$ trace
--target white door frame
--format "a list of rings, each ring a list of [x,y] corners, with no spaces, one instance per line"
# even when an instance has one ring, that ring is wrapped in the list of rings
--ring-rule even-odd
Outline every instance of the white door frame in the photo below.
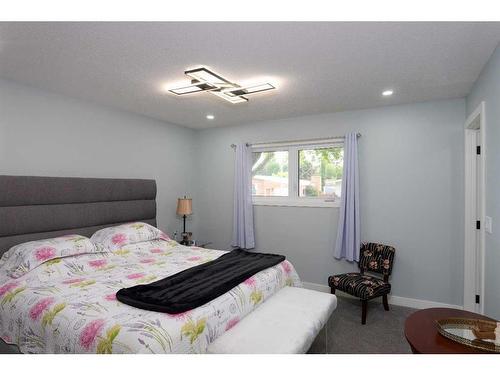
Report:
[[[484,278],[485,230],[484,226],[485,208],[485,180],[486,152],[485,141],[486,137],[485,126],[485,105],[483,101],[467,119],[465,123],[465,189],[464,266],[464,309],[484,314]],[[480,148],[480,155],[477,155],[476,148],[479,144]],[[476,221],[480,221],[480,229],[476,229]],[[476,295],[478,294],[480,302],[476,303]]]

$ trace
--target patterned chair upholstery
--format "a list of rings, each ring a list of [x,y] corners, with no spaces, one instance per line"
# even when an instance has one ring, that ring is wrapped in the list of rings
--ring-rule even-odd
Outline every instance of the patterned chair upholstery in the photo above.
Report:
[[[328,282],[333,295],[337,289],[361,299],[363,307],[362,316],[362,324],[366,324],[367,301],[374,298],[382,296],[385,310],[389,310],[387,296],[391,290],[391,285],[389,282],[389,277],[392,272],[395,251],[394,247],[376,243],[362,243],[360,251],[360,259],[358,265],[360,269],[360,273],[350,273],[334,275],[329,277]],[[383,279],[381,278],[365,274],[365,271],[383,275]]]
[[[346,274],[331,276],[329,282],[330,286],[349,294],[366,300],[378,297],[389,293],[391,289],[391,285],[378,278],[358,273],[348,273]]]

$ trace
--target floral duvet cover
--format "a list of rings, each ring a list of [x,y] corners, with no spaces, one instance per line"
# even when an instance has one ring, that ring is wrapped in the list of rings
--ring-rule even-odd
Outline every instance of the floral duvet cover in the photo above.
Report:
[[[258,273],[223,295],[200,307],[181,314],[174,315],[143,310],[126,305],[116,300],[115,294],[119,289],[158,280],[186,269],[216,259],[226,251],[183,246],[174,241],[155,240],[126,246],[113,252],[97,254],[87,254],[56,259],[46,262],[18,279],[13,279],[6,275],[0,264],[0,337],[9,344],[16,344],[22,353],[204,353],[211,342],[238,323],[243,318],[265,300],[286,285],[300,286],[301,282],[291,263],[286,261]]]

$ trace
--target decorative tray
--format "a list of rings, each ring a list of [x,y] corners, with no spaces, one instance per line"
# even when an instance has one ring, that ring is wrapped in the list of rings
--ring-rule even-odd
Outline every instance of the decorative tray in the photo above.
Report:
[[[461,344],[481,350],[492,352],[500,353],[500,337],[495,339],[495,329],[498,322],[475,319],[455,318],[448,318],[436,320],[438,332],[445,337]]]

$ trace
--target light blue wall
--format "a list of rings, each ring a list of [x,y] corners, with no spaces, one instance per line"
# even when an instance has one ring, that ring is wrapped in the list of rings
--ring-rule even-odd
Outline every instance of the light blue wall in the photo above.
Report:
[[[500,45],[499,45],[480,75],[466,101],[467,109],[467,114],[471,114],[481,102],[485,101],[485,115],[486,147],[484,147],[486,158],[486,215],[493,218],[493,234],[486,234],[485,249],[485,292],[484,301],[486,314],[500,320],[500,191]]]
[[[181,227],[175,211],[177,197],[192,193],[191,189],[195,185],[193,168],[194,162],[194,131],[136,115],[69,98],[0,79],[0,174],[59,176],[142,178],[156,179],[158,186],[158,225],[170,234]]]
[[[385,242],[396,246],[397,252],[393,278],[393,295],[461,305],[463,297],[463,125],[465,118],[465,102],[461,99],[357,111],[311,116],[200,131],[198,135],[198,190],[194,205],[199,221],[199,239],[213,241],[215,248],[228,248],[231,240],[232,206],[233,151],[229,144],[239,141],[251,142],[311,138],[343,135],[350,130],[362,132],[360,140],[360,161],[362,236],[364,240]],[[255,207],[255,219],[257,250],[285,254],[293,263],[304,281],[326,285],[328,275],[354,269],[354,265],[333,259],[332,250],[336,234],[338,209],[325,208],[271,207]]]

